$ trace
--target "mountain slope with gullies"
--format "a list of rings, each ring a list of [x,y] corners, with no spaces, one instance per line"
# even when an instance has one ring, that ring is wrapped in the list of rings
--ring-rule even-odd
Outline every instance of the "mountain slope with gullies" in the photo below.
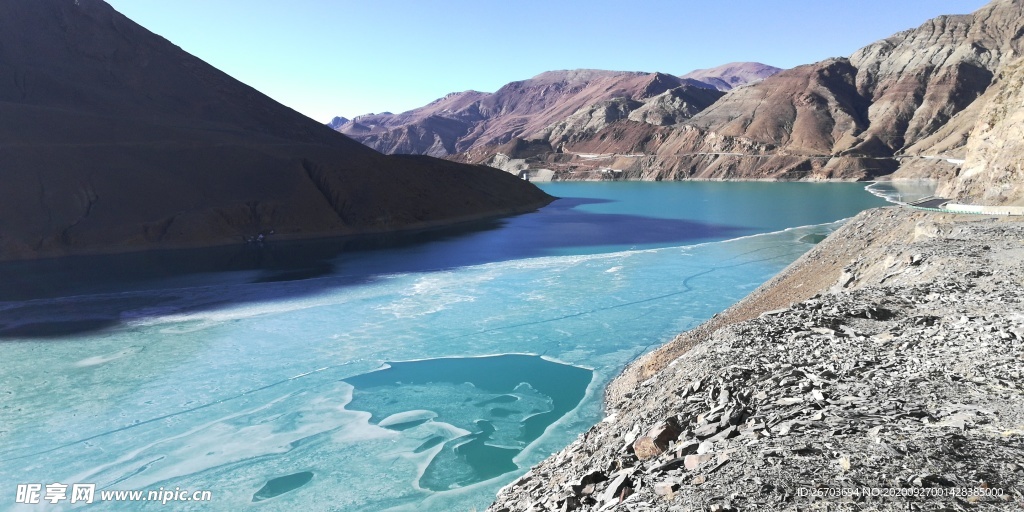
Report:
[[[507,84],[492,94],[471,91],[451,94],[421,108],[397,115],[391,114],[358,116],[338,130],[384,153],[406,153],[442,156],[466,151],[474,147],[507,143],[514,138],[536,138],[540,132],[553,123],[564,120],[581,108],[612,98],[645,99],[685,83],[677,77],[656,73],[636,73],[592,70],[546,71],[530,79]]]
[[[604,179],[675,180],[679,179],[860,180],[889,175],[899,178],[927,177],[945,179],[955,174],[967,151],[967,141],[987,100],[986,93],[1005,65],[1020,55],[1024,30],[1024,4],[1019,0],[996,0],[972,14],[941,16],[862,48],[849,57],[834,58],[786,70],[729,90],[723,97],[701,108],[650,99],[623,116],[624,103],[601,123],[576,123],[576,130],[556,130],[559,142],[547,153],[533,152],[528,156],[505,153],[503,146],[483,147],[451,158],[520,172],[542,170],[554,179]],[[697,72],[683,77],[711,81]],[[605,106],[597,103],[587,108],[601,113]],[[538,140],[528,140],[526,146],[536,148]]]
[[[99,0],[10,0],[0,3],[0,174],[0,260],[242,243],[246,237],[273,232],[276,239],[309,238],[411,229],[501,214],[531,210],[551,200],[546,194],[502,172],[423,157],[386,157],[266,97],[138,25]]]
[[[632,111],[649,101],[657,102],[649,118],[662,123],[687,118],[716,100],[722,94],[715,90],[716,86],[694,79],[658,73],[625,72],[579,69],[575,70],[545,72],[530,79],[507,84],[494,93],[470,91],[450,94],[423,107],[399,114],[384,113],[358,116],[349,122],[331,127],[381,152],[445,156],[487,150],[507,143],[517,138],[527,140],[551,140],[553,146],[590,134],[609,123],[628,116]],[[753,63],[735,63],[732,67],[709,70],[702,77],[725,84],[740,85],[767,75],[777,68]],[[668,112],[659,107],[666,101],[676,103],[675,108]],[[583,127],[583,133],[575,131],[574,127]]]
[[[1024,206],[1024,60],[1019,60],[1006,66],[989,93],[985,97],[985,103],[978,113],[976,123],[966,145],[965,161],[957,175],[943,184],[938,191],[938,195],[967,203],[986,205],[1001,205]]]
[[[847,59],[834,59],[794,69],[733,94],[695,118],[692,125],[724,135],[749,138],[778,145],[796,152],[807,151],[837,154],[849,152],[878,156],[891,155],[929,136],[982,94],[988,87],[1007,54],[1016,51],[1019,41],[1017,31],[1022,25],[1020,4],[1006,0],[994,2],[973,15],[937,17],[912,30],[905,31],[861,49]]]
[[[967,140],[984,102],[981,98],[1005,64],[1021,51],[1024,11],[1020,0],[997,0],[970,15],[942,16],[856,51],[850,58],[836,58],[787,70],[750,85],[730,91],[723,98],[690,119],[666,131],[620,121],[564,150],[568,153],[600,152],[634,157],[574,162],[561,159],[564,168],[578,170],[595,165],[618,165],[624,178],[653,180],[698,178],[739,179],[866,179],[899,171],[896,176],[946,176],[955,171],[946,159],[956,162],[964,157]]]

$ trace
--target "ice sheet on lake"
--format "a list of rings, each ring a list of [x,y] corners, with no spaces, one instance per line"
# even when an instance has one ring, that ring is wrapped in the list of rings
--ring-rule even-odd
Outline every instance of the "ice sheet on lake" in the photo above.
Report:
[[[361,282],[325,286],[332,277],[318,278],[315,292],[303,291],[304,282],[246,284],[0,304],[5,327],[93,317],[114,320],[110,326],[76,335],[3,336],[4,370],[0,377],[0,482],[93,482],[104,489],[211,489],[215,501],[195,510],[296,509],[378,510],[409,507],[419,510],[483,509],[497,488],[601,419],[600,389],[629,361],[733,303],[809,248],[804,236],[827,233],[834,226],[813,226],[719,243],[588,255],[540,257],[431,272],[385,275]],[[386,361],[453,360],[496,354],[534,354],[533,361],[562,361],[545,366],[552,375],[580,371],[590,374],[579,398],[561,399],[540,381],[545,373],[526,369],[515,382],[484,386],[479,368],[468,378],[368,384],[374,378],[402,372],[377,371]],[[492,469],[474,463],[472,453],[502,454]]]

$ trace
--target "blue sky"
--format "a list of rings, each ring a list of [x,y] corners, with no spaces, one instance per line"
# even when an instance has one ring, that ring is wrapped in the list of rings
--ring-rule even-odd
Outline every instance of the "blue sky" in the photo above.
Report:
[[[432,1],[394,0],[107,0],[112,6],[150,30],[279,101],[323,123],[338,115],[349,117],[371,112],[398,112],[418,107],[450,92],[472,89],[490,92],[511,81],[525,79],[548,70],[584,68],[681,73],[734,61],[757,61],[788,68],[834,56],[846,56],[866,44],[920,24],[936,15],[969,13],[986,4],[985,0],[773,0],[734,0],[694,2],[683,0],[598,0],[569,2],[554,0],[436,0]]]

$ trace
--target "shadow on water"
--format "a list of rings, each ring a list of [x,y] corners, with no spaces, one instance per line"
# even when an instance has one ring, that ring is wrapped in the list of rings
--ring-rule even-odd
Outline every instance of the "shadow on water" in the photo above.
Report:
[[[83,332],[98,331],[118,326],[119,322],[113,318],[95,318],[87,319],[39,322],[28,322],[7,326],[0,323],[0,339],[9,338],[56,338],[68,336]]]
[[[222,293],[219,300],[193,304],[176,312],[204,310],[247,301],[269,301],[312,295],[326,290],[372,282],[378,275],[444,270],[473,265],[557,254],[560,249],[584,250],[588,247],[668,246],[731,238],[753,233],[750,228],[623,214],[592,213],[577,209],[581,205],[610,202],[602,199],[562,198],[537,212],[438,229],[410,233],[305,241],[272,242],[223,247],[66,258],[0,264],[0,302],[11,302],[0,310],[0,339],[59,338],[115,328],[123,322],[124,313],[148,307],[161,315],[160,306],[176,299],[157,293],[118,295],[122,293],[262,283],[290,283],[294,285],[262,287],[258,292],[231,296]],[[74,299],[32,303],[36,299],[49,299],[74,296]]]

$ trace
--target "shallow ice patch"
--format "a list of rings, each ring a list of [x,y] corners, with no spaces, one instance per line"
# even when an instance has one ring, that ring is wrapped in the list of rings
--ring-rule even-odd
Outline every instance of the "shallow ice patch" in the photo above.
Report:
[[[388,364],[384,369],[345,379],[354,389],[347,409],[367,411],[371,414],[371,424],[397,431],[415,441],[409,457],[419,453],[429,455],[418,482],[419,487],[435,491],[442,491],[471,485],[519,469],[513,459],[543,434],[546,429],[576,407],[585,396],[593,376],[590,370],[529,355],[501,355],[485,357],[432,359]],[[424,429],[432,424],[442,424],[462,431],[461,435],[451,436]]]
[[[437,417],[437,414],[431,411],[421,410],[413,410],[394,414],[378,422],[378,426],[394,430],[405,430],[427,422]]]
[[[271,479],[258,491],[253,496],[252,501],[257,502],[267,500],[295,490],[309,483],[314,478],[314,473],[305,471]]]

